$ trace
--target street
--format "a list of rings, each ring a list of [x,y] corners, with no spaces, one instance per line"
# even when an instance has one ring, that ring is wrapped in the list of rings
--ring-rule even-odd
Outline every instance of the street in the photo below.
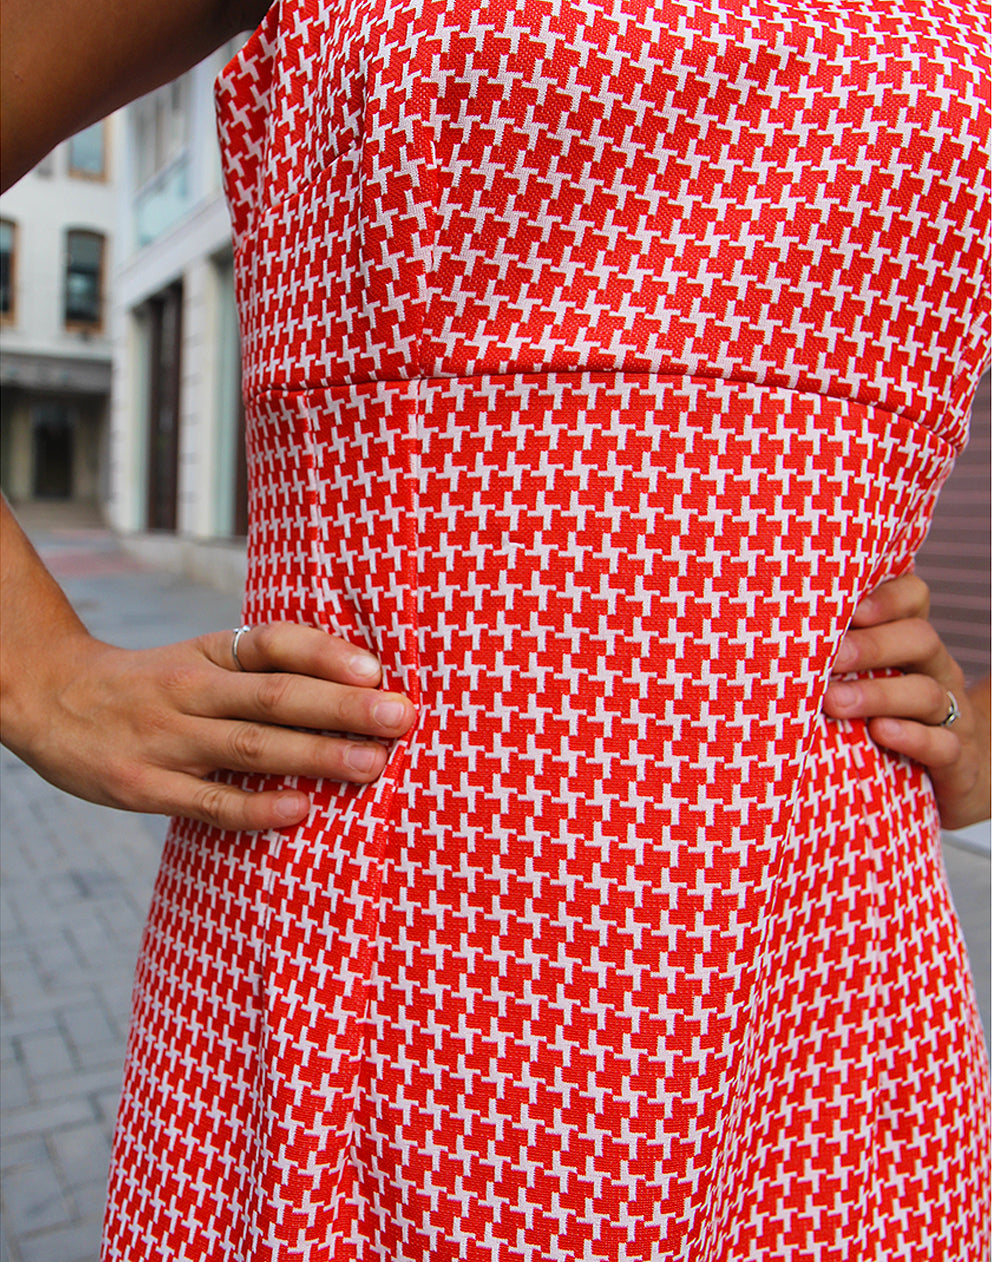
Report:
[[[6,750],[2,752],[2,1105],[3,1217],[0,1262],[97,1262],[109,1148],[122,1067],[132,973],[165,830],[165,820],[116,812],[70,798],[44,782]],[[33,531],[36,543],[91,630],[102,638],[134,648],[186,638],[204,630],[238,625],[238,600],[130,560],[106,531],[40,521]],[[989,1020],[989,862],[986,826],[944,846],[947,865],[972,954],[987,1029]]]

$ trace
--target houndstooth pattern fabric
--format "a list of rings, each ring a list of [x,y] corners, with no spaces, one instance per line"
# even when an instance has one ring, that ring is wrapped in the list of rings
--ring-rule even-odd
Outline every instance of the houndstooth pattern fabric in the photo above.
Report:
[[[245,621],[297,620],[336,632],[379,653],[387,687],[409,691],[420,715],[374,786],[299,781],[314,798],[310,819],[292,831],[235,835],[180,821],[171,831],[139,966],[104,1250],[107,1261],[547,1260],[981,1262],[988,1252],[986,1058],[964,952],[940,862],[938,818],[924,771],[875,747],[862,724],[825,721],[819,708],[838,644],[862,594],[909,567],[956,451],[986,351],[987,111],[979,10],[960,4],[772,0],[729,7],[637,0],[322,4],[285,0],[221,77],[218,96],[242,315],[253,508]]]

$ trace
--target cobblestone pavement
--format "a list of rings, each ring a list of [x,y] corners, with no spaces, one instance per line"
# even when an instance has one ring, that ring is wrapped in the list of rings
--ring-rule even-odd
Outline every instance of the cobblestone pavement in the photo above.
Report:
[[[162,819],[118,813],[72,799],[47,784],[4,750],[0,754],[2,778],[2,995],[2,1219],[0,1262],[97,1262],[110,1139],[121,1074],[132,973],[165,830]],[[32,533],[42,553],[95,635],[135,648],[187,637],[205,629],[237,625],[238,600],[129,561],[106,531],[52,525],[43,518]],[[944,847],[952,884],[969,940],[989,1029],[989,884],[988,829],[977,829],[968,839]]]

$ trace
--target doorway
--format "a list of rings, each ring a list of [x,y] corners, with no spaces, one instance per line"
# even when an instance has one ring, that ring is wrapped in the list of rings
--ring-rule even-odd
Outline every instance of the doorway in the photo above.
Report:
[[[176,283],[147,302],[148,356],[149,370],[147,524],[149,530],[175,531],[177,526],[181,369],[182,307],[182,284]]]
[[[70,499],[73,492],[74,418],[66,404],[56,401],[44,401],[33,406],[32,433],[33,497],[40,499]]]

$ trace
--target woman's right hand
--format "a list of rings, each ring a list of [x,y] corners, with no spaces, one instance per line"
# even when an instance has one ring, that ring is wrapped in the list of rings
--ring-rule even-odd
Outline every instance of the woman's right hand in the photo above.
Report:
[[[923,764],[930,775],[943,828],[956,830],[988,818],[990,809],[990,711],[988,678],[967,689],[962,671],[929,621],[930,594],[927,585],[915,574],[909,573],[881,584],[857,606],[834,667],[845,675],[856,671],[862,678],[831,681],[824,700],[824,713],[836,719],[863,719],[874,742],[887,749]],[[956,716],[949,720],[952,697]]]
[[[290,826],[305,818],[310,805],[305,793],[292,789],[251,792],[205,778],[220,769],[277,776],[327,777],[357,783],[374,781],[386,764],[386,742],[404,734],[414,722],[415,708],[404,695],[379,691],[380,667],[375,657],[343,640],[302,625],[281,623],[252,627],[240,637],[237,650],[241,671],[232,654],[233,632],[220,631],[166,647],[134,652],[93,640],[80,626],[46,648],[44,668],[5,713],[4,741],[50,782],[80,797],[121,809],[188,816],[225,829],[255,830]],[[371,739],[357,740],[339,733],[360,733]]]

